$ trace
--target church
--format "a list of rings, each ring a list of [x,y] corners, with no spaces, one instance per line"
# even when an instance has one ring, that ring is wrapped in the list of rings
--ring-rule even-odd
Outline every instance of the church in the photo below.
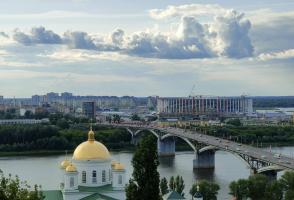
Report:
[[[125,200],[126,198],[125,194],[126,176],[126,172],[123,164],[111,160],[111,156],[107,148],[101,143],[95,140],[95,134],[91,127],[91,129],[88,133],[88,140],[78,145],[74,152],[71,160],[66,159],[61,163],[60,167],[63,172],[63,180],[60,186],[60,190],[50,191],[44,191],[45,200],[117,200]]]

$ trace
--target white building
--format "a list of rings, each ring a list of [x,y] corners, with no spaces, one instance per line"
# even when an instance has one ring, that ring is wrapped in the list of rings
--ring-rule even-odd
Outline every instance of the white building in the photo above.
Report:
[[[193,96],[189,97],[161,97],[157,99],[157,111],[160,116],[172,116],[195,115],[206,115],[210,114],[221,115],[240,115],[238,114],[246,115],[250,115],[253,111],[253,103],[252,98],[246,96],[230,97],[208,96]]]
[[[71,161],[65,159],[61,164],[61,168],[64,172],[63,182],[61,184],[61,191],[45,191],[45,200],[81,200],[85,199],[102,200],[106,200],[110,199],[117,200],[124,200],[125,196],[126,172],[122,164],[111,160],[110,154],[107,148],[101,143],[95,140],[94,133],[91,129],[88,134],[88,140],[80,144],[75,150]]]

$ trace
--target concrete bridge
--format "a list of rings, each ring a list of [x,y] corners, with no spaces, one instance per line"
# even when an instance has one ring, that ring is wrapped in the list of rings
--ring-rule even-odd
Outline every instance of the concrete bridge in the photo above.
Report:
[[[180,138],[188,144],[195,153],[195,158],[193,161],[193,169],[200,169],[215,168],[215,151],[221,150],[229,152],[244,160],[246,164],[250,167],[252,173],[260,173],[266,175],[271,179],[275,179],[278,171],[287,170],[294,170],[294,159],[278,154],[266,151],[265,150],[227,140],[203,134],[197,131],[180,129],[171,127],[165,127],[165,128],[153,125],[136,125],[107,123],[103,124],[96,124],[99,125],[121,128],[126,128],[131,135],[134,143],[138,142],[139,136],[142,131],[149,131],[158,138],[158,152],[159,156],[175,156],[175,138]]]

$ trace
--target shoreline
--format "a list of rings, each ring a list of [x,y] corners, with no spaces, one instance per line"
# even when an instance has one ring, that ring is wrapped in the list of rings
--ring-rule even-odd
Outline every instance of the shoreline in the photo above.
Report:
[[[63,155],[67,152],[67,153],[72,154],[74,150],[33,150],[35,151],[30,151],[12,152],[0,152],[0,158],[4,157],[8,157],[35,156],[46,156]],[[272,145],[272,148],[287,147],[293,147],[294,145],[289,143],[279,144],[273,143],[275,144],[270,144],[265,143],[262,148],[268,148]],[[118,153],[134,152],[134,148],[124,148],[122,149],[109,149],[111,152]],[[191,150],[188,146],[188,148],[181,146],[180,146],[175,150],[178,151],[191,151]]]

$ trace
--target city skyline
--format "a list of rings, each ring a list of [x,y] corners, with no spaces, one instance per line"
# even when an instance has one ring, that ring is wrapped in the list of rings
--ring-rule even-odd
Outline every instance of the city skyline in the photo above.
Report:
[[[288,1],[240,1],[236,2],[220,0],[198,1],[149,1],[143,4],[129,0],[122,2],[115,2],[114,0],[97,2],[92,0],[48,1],[29,0],[24,3],[17,0],[0,2],[0,18],[3,22],[0,26],[0,95],[7,97],[29,97],[34,94],[45,94],[50,91],[62,92],[67,91],[80,95],[115,96],[190,96],[192,85],[196,85],[194,94],[222,96],[238,96],[242,94],[248,94],[252,96],[294,96],[293,89],[294,81],[293,76],[294,44],[293,40],[294,2]]]

